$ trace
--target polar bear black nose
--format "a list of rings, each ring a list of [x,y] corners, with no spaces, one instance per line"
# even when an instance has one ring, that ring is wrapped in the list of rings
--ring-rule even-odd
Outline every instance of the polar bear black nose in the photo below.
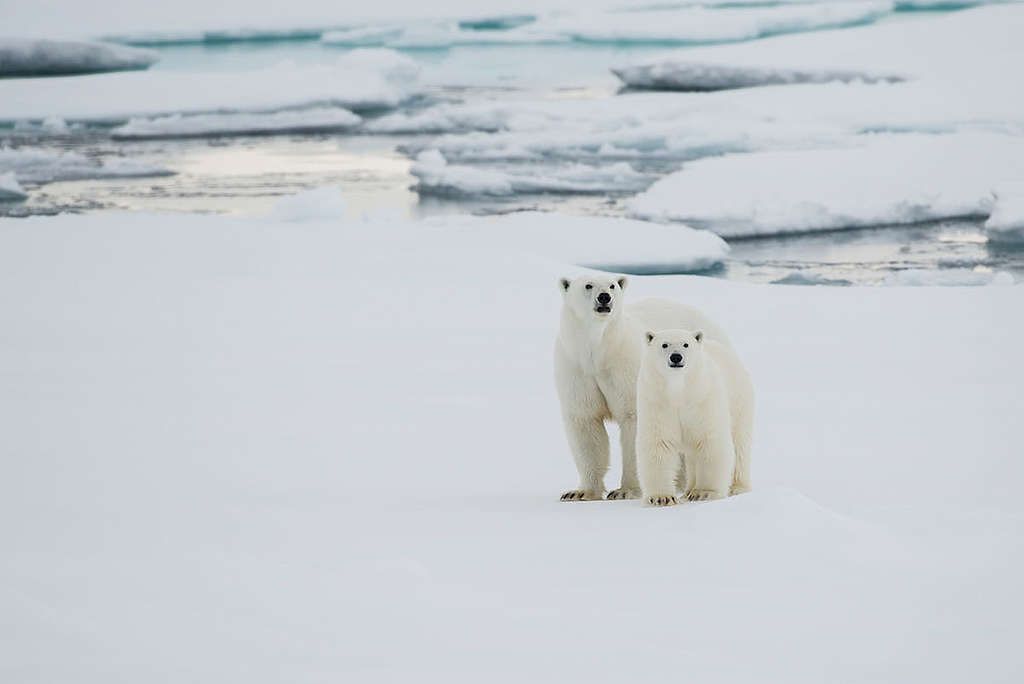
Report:
[[[600,293],[597,298],[601,304],[607,304],[611,298],[609,294],[605,292]]]
[[[673,364],[679,364],[682,360],[683,356],[679,353],[672,353],[669,358]]]

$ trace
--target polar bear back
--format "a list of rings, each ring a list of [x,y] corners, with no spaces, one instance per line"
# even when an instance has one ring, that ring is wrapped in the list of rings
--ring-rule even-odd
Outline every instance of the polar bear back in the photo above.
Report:
[[[699,310],[670,300],[658,298],[648,298],[627,304],[626,312],[643,330],[657,331],[673,329],[681,329],[695,331],[700,330],[704,332],[708,340],[713,340],[732,350],[732,344],[724,330]]]
[[[705,353],[709,362],[713,363],[722,380],[728,396],[728,401],[732,423],[735,428],[749,423],[749,415],[753,410],[753,385],[749,374],[736,352],[732,348],[713,340],[706,340],[705,345]]]

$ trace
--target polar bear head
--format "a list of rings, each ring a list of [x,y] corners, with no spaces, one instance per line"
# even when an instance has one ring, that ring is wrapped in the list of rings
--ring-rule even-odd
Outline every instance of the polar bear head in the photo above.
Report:
[[[657,333],[649,331],[645,333],[645,338],[648,345],[646,363],[651,363],[660,372],[670,375],[685,374],[698,366],[704,350],[704,334],[701,330],[693,332],[679,329],[661,331]]]
[[[627,277],[620,276],[586,275],[572,280],[565,278],[559,279],[559,288],[563,296],[563,307],[566,307],[582,320],[606,320],[618,314],[622,307],[624,290],[627,284]]]

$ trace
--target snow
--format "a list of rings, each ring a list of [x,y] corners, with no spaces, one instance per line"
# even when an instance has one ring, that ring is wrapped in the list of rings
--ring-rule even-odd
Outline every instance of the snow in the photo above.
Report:
[[[368,49],[348,51],[331,64],[298,65],[293,63],[282,63],[272,68],[245,72],[182,72],[162,71],[97,75],[67,78],[0,80],[0,100],[5,103],[0,120],[13,121],[57,116],[66,120],[120,122],[136,117],[151,117],[170,114],[227,113],[274,113],[286,109],[314,108],[332,105],[357,111],[397,106],[417,92],[419,67],[415,61],[389,50]]]
[[[1018,182],[1005,184],[994,191],[994,205],[991,213],[984,226],[987,232],[989,241],[993,243],[1002,243],[1019,244],[1024,243],[1024,183]]]
[[[285,223],[290,222],[301,222],[317,220],[343,219],[347,211],[347,206],[338,187],[323,187],[301,192],[281,199],[274,205],[269,215],[272,220]]]
[[[555,193],[611,193],[636,191],[649,185],[651,178],[634,170],[627,162],[621,162],[604,166],[593,166],[582,164],[571,164],[563,167],[545,168],[542,173],[530,168],[518,172],[501,169],[485,169],[477,167],[450,165],[437,149],[421,151],[409,172],[419,180],[413,189],[422,194],[461,196],[506,196],[516,194]]]
[[[711,9],[700,7],[656,8],[632,12],[593,10],[580,12],[554,13],[502,30],[472,30],[464,21],[448,20],[433,22],[371,24],[327,32],[320,38],[324,43],[348,46],[370,45],[409,49],[434,49],[465,45],[563,43],[571,42],[610,43],[659,43],[682,44],[746,40],[767,35],[870,22],[890,12],[893,4],[888,0],[851,0],[846,2]]]
[[[0,36],[0,78],[19,76],[45,76],[145,69],[160,59],[154,51],[98,42],[66,41]]]
[[[692,7],[657,9],[649,11],[586,13],[555,18],[537,24],[537,29],[551,31],[585,42],[642,43],[710,43],[747,40],[775,34],[857,24],[873,21],[893,10],[890,0],[850,0],[836,3],[812,3],[758,7],[712,8]]]
[[[629,202],[630,215],[651,220],[677,220],[708,228],[726,237],[734,237],[921,222],[955,217],[988,216],[992,205],[992,190],[1001,183],[1024,175],[1024,137],[974,133],[941,135],[862,135],[862,144],[847,148],[774,151],[709,158],[685,164],[682,170],[665,177]]]
[[[550,353],[558,316],[557,277],[573,273],[572,266],[427,234],[379,232],[336,221],[279,224],[269,220],[105,214],[0,221],[0,370],[3,374],[0,497],[0,624],[4,668],[21,682],[304,681],[599,681],[686,675],[702,682],[1015,682],[1024,614],[1020,431],[1024,288],[853,288],[760,286],[692,276],[632,277],[627,297],[665,296],[698,305],[725,325],[756,382],[754,492],[717,502],[649,510],[636,501],[567,504],[556,500],[575,480],[552,387]]]
[[[163,167],[137,160],[113,157],[102,160],[91,159],[75,152],[66,152],[37,148],[10,148],[0,147],[0,173],[9,172],[15,175],[21,183],[42,183],[99,178],[114,178],[164,176],[174,174],[170,170]]]
[[[908,269],[895,271],[887,275],[885,281],[885,285],[908,286],[1004,286],[1016,284],[1013,275],[1006,272],[953,268],[936,270],[918,269]]]
[[[487,217],[453,216],[436,217],[424,220],[416,229],[424,235],[435,235],[447,240],[457,239],[459,244],[513,250],[588,267],[634,274],[689,273],[706,271],[722,264],[729,251],[728,244],[715,234],[683,225],[666,225],[620,218],[595,216],[576,216],[527,211]]]
[[[24,199],[27,195],[19,183],[14,173],[9,171],[0,171],[0,201],[15,200]]]
[[[361,118],[348,110],[338,107],[315,107],[310,109],[290,110],[266,113],[201,114],[184,115],[180,114],[149,118],[133,118],[127,123],[112,130],[111,134],[114,139],[190,137],[233,134],[283,133],[288,132],[298,133],[327,132],[350,129],[361,123]]]
[[[940,15],[928,20],[888,22],[837,31],[820,31],[777,37],[735,45],[702,47],[670,54],[612,70],[628,85],[639,88],[664,88],[686,90],[705,90],[765,84],[824,81],[833,78],[844,81],[860,76],[867,81],[930,77],[958,81],[970,78],[1001,79],[1006,64],[1020,60],[1024,54],[1015,30],[1024,17],[1024,9],[1019,3]],[[961,48],[957,46],[964,36],[984,36],[984,43]]]

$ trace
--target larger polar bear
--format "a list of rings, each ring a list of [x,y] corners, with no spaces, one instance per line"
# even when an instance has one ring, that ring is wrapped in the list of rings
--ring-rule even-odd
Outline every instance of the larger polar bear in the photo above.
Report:
[[[598,500],[604,496],[604,478],[609,466],[609,441],[604,421],[615,421],[620,427],[622,459],[621,487],[607,494],[609,499],[639,498],[641,492],[636,469],[636,382],[645,347],[644,334],[647,329],[702,328],[710,338],[729,346],[728,337],[715,323],[698,310],[663,299],[647,299],[625,306],[623,296],[628,283],[625,276],[588,275],[572,280],[564,277],[558,281],[563,300],[554,356],[555,381],[569,444],[579,475],[579,488],[565,492],[561,498],[566,501]]]
[[[644,498],[652,505],[670,505],[676,503],[676,491],[683,484],[685,499],[692,501],[714,499],[747,491],[750,487],[750,457],[754,404],[753,386],[749,375],[733,349],[709,339],[700,331],[666,330],[658,333],[646,332],[647,348],[640,369],[637,392],[638,429],[637,440],[638,470]]]

